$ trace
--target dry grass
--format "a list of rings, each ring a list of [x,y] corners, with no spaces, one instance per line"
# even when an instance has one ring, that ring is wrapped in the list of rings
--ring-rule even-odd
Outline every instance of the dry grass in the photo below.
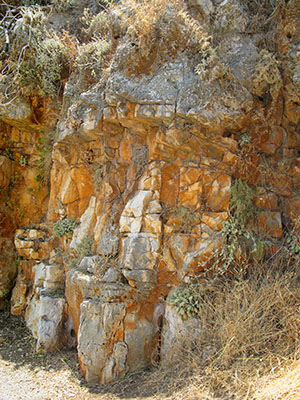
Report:
[[[136,1],[130,0],[124,0],[119,8],[119,13],[125,25],[127,25],[127,33],[133,45],[134,49],[128,61],[129,72],[137,73],[141,72],[145,73],[150,72],[154,62],[161,63],[167,59],[169,60],[176,56],[180,51],[188,49],[195,53],[200,53],[207,50],[210,45],[211,38],[205,31],[201,23],[190,14],[184,2],[177,0],[140,0]]]
[[[9,339],[9,335],[16,335],[17,330],[6,322],[1,325],[0,334],[0,375],[10,377],[1,389],[0,394],[10,393],[10,399],[18,399],[21,392],[30,385],[30,398],[42,400],[50,399],[113,399],[200,400],[295,400],[300,398],[300,354],[299,350],[300,338],[300,274],[296,260],[287,267],[289,260],[281,256],[279,260],[274,258],[267,264],[249,268],[246,274],[236,273],[216,280],[199,282],[199,291],[202,301],[200,316],[202,328],[197,341],[192,340],[189,345],[174,347],[175,361],[171,365],[165,362],[158,368],[142,373],[129,375],[112,385],[105,386],[101,385],[89,386],[80,381],[75,353],[71,356],[73,373],[70,372],[69,360],[64,366],[58,363],[61,354],[49,354],[42,359],[45,365],[38,362],[32,374],[32,363],[39,360],[38,354],[33,354],[30,349],[33,344],[20,333],[18,341]],[[18,366],[17,374],[14,365]]]
[[[298,400],[300,397],[300,361],[297,360],[282,367],[275,376],[273,375],[268,375],[262,378],[259,383],[254,395],[253,399],[276,400]]]
[[[295,262],[294,268],[285,269],[273,261],[273,265],[265,268],[254,267],[248,271],[246,277],[239,274],[211,282],[198,283],[202,305],[199,318],[202,326],[200,336],[188,345],[178,346],[175,359],[170,366],[166,361],[151,377],[149,385],[156,385],[160,391],[174,399],[180,398],[189,399],[296,399],[299,386],[300,365],[298,361],[300,340],[300,273]]]

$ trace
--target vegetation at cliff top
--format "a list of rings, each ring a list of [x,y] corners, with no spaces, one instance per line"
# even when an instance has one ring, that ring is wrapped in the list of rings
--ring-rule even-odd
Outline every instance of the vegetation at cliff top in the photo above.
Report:
[[[87,8],[80,11],[81,3],[69,0],[16,0],[11,4],[1,0],[0,5],[0,82],[1,92],[0,103],[5,104],[17,95],[27,96],[32,95],[59,97],[62,93],[64,82],[74,72],[85,89],[99,81],[105,69],[109,67],[121,38],[126,36],[127,40],[131,42],[124,66],[129,73],[150,72],[154,65],[176,56],[181,52],[188,50],[198,61],[195,68],[201,79],[207,78],[207,72],[214,66],[218,67],[220,78],[230,77],[230,70],[220,62],[214,38],[201,21],[201,17],[195,17],[190,2],[158,0],[125,0],[118,2],[107,0],[98,1],[98,13],[94,14]],[[272,53],[264,50],[253,83],[254,92],[260,93],[270,86],[272,96],[279,90],[281,83],[277,62]],[[264,1],[250,5],[248,1],[242,1],[242,8],[253,14],[251,29],[260,30],[258,21],[274,13],[281,2]],[[52,28],[51,18],[53,14],[77,9],[78,19],[81,31],[70,33],[68,28]]]

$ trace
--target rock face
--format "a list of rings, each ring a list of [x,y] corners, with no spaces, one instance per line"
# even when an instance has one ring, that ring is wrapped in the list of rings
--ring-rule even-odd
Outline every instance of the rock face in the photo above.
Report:
[[[42,352],[51,351],[62,345],[77,346],[82,373],[89,382],[110,383],[130,372],[145,368],[160,358],[168,358],[178,332],[185,332],[187,326],[170,306],[165,307],[166,299],[171,288],[188,281],[204,269],[207,261],[225,240],[219,234],[225,221],[229,220],[231,188],[235,179],[239,178],[256,187],[257,218],[252,223],[254,229],[274,248],[284,234],[283,228],[300,214],[299,180],[300,162],[299,108],[300,100],[299,50],[300,38],[295,10],[300,11],[299,1],[291,0],[276,10],[277,60],[260,50],[260,34],[245,34],[253,17],[242,1],[200,1],[189,2],[201,22],[219,42],[216,62],[212,54],[203,53],[201,57],[185,50],[153,64],[147,72],[131,73],[124,57],[134,51],[130,30],[119,39],[106,78],[77,96],[69,95],[77,90],[73,78],[66,84],[63,111],[57,126],[58,134],[50,153],[51,171],[49,187],[38,183],[39,140],[43,134],[41,126],[33,123],[30,117],[36,105],[29,103],[0,110],[3,134],[0,178],[2,227],[0,243],[5,252],[0,255],[0,301],[4,299],[17,273],[11,301],[12,314],[24,315],[27,325],[37,340],[37,349]],[[67,219],[76,221],[76,227],[58,237],[54,235],[54,225]],[[192,330],[201,329],[197,321],[190,321]],[[270,76],[261,77],[262,68]],[[18,256],[16,264],[13,260],[15,251]],[[271,73],[279,79],[271,81]]]

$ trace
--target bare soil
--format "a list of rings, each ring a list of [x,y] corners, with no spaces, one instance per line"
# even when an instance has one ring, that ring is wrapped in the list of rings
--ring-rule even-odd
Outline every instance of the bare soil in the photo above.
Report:
[[[88,400],[151,399],[156,398],[156,388],[150,391],[147,384],[147,394],[143,384],[147,379],[149,372],[136,374],[128,376],[116,384],[106,386],[98,384],[94,385],[87,384],[81,377],[77,358],[76,350],[63,349],[56,352],[43,355],[35,352],[35,340],[26,327],[23,318],[11,315],[8,310],[0,311],[0,400],[67,400],[71,399],[82,400]]]

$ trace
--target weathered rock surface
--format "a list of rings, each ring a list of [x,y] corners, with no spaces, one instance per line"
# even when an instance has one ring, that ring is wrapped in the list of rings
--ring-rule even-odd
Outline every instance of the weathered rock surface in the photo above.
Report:
[[[192,9],[219,44],[212,54],[181,50],[150,66],[147,71],[132,73],[127,63],[140,51],[128,31],[120,33],[107,75],[87,91],[78,94],[75,74],[65,86],[63,112],[57,126],[58,134],[50,154],[52,164],[49,189],[39,183],[41,124],[37,124],[31,129],[29,122],[34,106],[21,103],[0,111],[0,119],[4,121],[0,160],[1,248],[5,249],[0,256],[0,303],[10,289],[17,271],[17,278],[12,294],[11,313],[25,316],[27,325],[37,339],[37,349],[44,352],[54,350],[62,344],[77,345],[79,361],[83,375],[90,382],[110,383],[130,372],[145,368],[158,359],[170,360],[173,348],[188,334],[194,338],[202,323],[194,319],[183,321],[169,305],[165,307],[167,297],[172,287],[190,280],[205,269],[206,263],[227,240],[220,233],[224,222],[230,219],[231,187],[238,177],[256,189],[254,203],[257,209],[255,220],[251,222],[253,230],[272,246],[276,246],[284,235],[284,230],[300,213],[299,108],[300,100],[299,55],[300,35],[297,27],[300,8],[298,0],[290,0],[274,14],[278,38],[276,60],[261,51],[262,33],[251,33],[251,14],[242,0],[221,1],[200,0],[189,2]],[[53,235],[53,225],[67,217],[76,221],[76,228],[58,238]],[[261,76],[261,68],[280,79],[275,85],[268,74],[265,82]],[[14,264],[14,250],[18,255],[18,265]]]
[[[171,307],[167,305],[165,310],[164,319],[164,326],[161,350],[161,359],[162,363],[169,364],[176,362],[176,355],[178,358],[178,351],[185,349],[186,350],[192,350],[193,346],[197,343],[197,336],[199,336],[201,331],[201,322],[199,319],[190,317],[191,318],[184,319]]]

